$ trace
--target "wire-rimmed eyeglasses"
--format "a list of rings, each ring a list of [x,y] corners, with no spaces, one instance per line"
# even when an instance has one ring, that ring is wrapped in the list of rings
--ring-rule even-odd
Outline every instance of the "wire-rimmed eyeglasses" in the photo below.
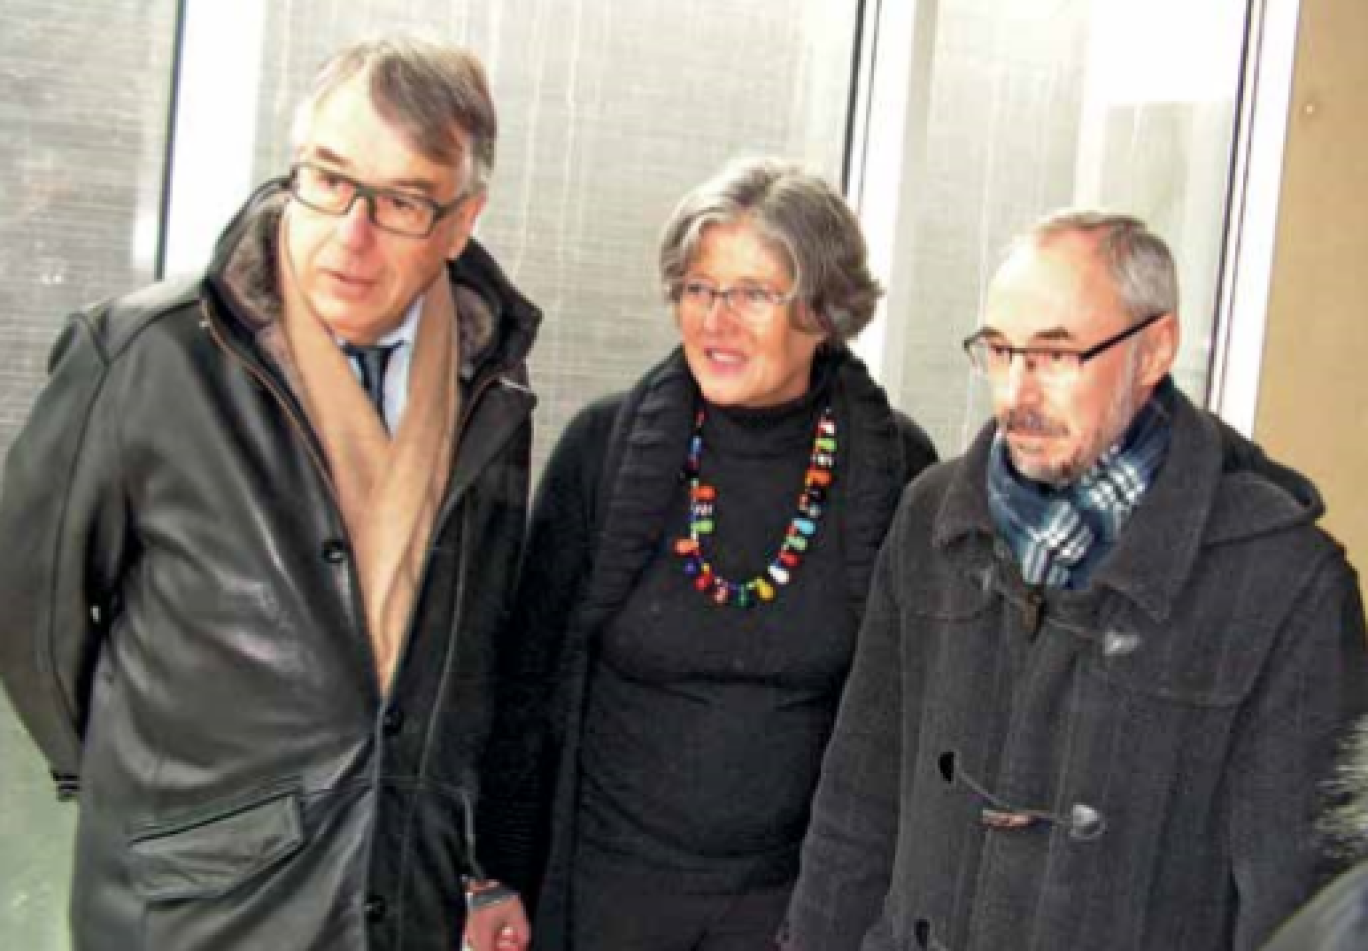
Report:
[[[796,291],[782,292],[757,284],[742,283],[725,289],[699,279],[687,279],[667,287],[667,292],[683,313],[698,316],[709,314],[720,299],[726,310],[747,323],[755,325],[764,325],[784,306],[796,299]]]

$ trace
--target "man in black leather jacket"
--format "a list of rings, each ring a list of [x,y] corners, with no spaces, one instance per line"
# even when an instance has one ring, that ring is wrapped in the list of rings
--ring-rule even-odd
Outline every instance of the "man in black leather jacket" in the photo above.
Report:
[[[479,951],[518,946],[527,936],[519,902],[482,879],[470,832],[479,789],[476,768],[488,727],[494,632],[507,609],[523,535],[532,411],[525,361],[541,316],[471,237],[493,163],[496,120],[481,64],[465,50],[409,40],[379,40],[345,49],[326,64],[298,116],[291,174],[257,192],[221,237],[212,266],[195,280],[149,288],[76,314],[54,348],[49,380],[8,459],[0,511],[0,675],[20,717],[80,813],[71,919],[77,949],[456,949],[465,926],[463,886],[477,896],[467,939]]]

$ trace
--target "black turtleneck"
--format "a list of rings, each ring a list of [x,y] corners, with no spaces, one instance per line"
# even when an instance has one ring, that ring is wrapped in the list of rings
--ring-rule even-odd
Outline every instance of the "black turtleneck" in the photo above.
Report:
[[[687,487],[681,480],[663,542],[618,615],[605,627],[594,672],[584,733],[580,861],[608,861],[648,876],[653,870],[697,893],[723,893],[782,884],[796,876],[799,845],[806,826],[809,802],[854,646],[856,623],[849,604],[836,524],[841,517],[840,456],[834,490],[809,553],[774,602],[748,609],[716,605],[695,590],[672,546],[687,533]],[[762,573],[774,558],[795,508],[829,386],[821,373],[812,391],[793,402],[760,410],[707,406],[701,476],[717,488],[716,532],[703,540],[707,558],[721,575],[739,583]]]

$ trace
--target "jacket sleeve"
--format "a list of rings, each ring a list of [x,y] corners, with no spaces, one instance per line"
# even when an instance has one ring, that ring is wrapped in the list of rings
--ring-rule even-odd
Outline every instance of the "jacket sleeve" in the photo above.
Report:
[[[109,367],[90,319],[83,316],[72,320],[58,339],[49,362],[50,377],[7,458],[0,515],[0,675],[14,707],[58,780],[59,796],[74,793],[93,673],[105,634],[118,610],[116,592],[125,534],[126,517],[108,395]]]
[[[927,433],[904,412],[894,409],[894,417],[902,447],[905,467],[906,481],[910,483],[923,471],[938,461],[938,455],[933,442]]]
[[[555,741],[561,713],[556,703],[562,688],[563,649],[592,561],[593,506],[603,454],[613,414],[601,403],[582,411],[568,426],[551,455],[536,492],[513,613],[499,640],[494,721],[482,765],[480,803],[477,810],[477,834],[484,867],[491,876],[514,886],[532,901],[546,857],[559,744]]]
[[[1262,679],[1255,686],[1232,761],[1231,783],[1230,848],[1240,911],[1234,948],[1255,949],[1336,870],[1327,862],[1316,818],[1324,811],[1335,762],[1351,726],[1368,704],[1368,671],[1363,608],[1353,570],[1337,555],[1328,557],[1294,607]]]
[[[780,942],[787,951],[850,951],[883,947],[864,938],[879,917],[890,884],[899,824],[901,764],[912,751],[906,750],[907,724],[901,613],[896,596],[906,545],[907,495],[878,559],[852,668],[823,765],[802,854],[800,873]]]

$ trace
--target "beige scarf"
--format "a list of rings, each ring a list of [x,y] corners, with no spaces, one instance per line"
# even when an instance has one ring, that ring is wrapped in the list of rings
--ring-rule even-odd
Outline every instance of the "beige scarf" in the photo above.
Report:
[[[426,293],[415,340],[406,408],[397,432],[392,440],[337,342],[301,294],[282,241],[279,259],[285,336],[299,377],[306,412],[324,447],[332,483],[353,545],[380,688],[388,694],[413,607],[430,537],[448,482],[459,403],[455,368],[458,364],[454,306],[444,270]]]

